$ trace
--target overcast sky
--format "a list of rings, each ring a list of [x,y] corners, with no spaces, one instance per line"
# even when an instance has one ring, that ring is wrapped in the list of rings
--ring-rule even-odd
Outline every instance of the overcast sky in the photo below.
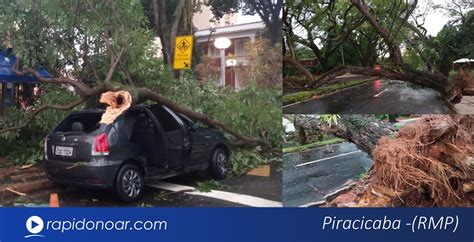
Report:
[[[239,11],[238,24],[248,23],[253,22],[261,21],[260,17],[257,15],[250,16],[246,15],[242,15],[241,11]]]
[[[428,35],[429,34],[433,36],[436,36],[437,34],[443,27],[448,21],[452,19],[446,12],[439,10],[437,11],[431,11],[427,16],[426,20],[425,27],[428,31]],[[418,5],[423,6],[423,4],[428,4],[429,1],[432,1],[434,5],[435,4],[445,4],[451,0],[422,0]],[[462,12],[468,12],[469,9],[466,9]]]

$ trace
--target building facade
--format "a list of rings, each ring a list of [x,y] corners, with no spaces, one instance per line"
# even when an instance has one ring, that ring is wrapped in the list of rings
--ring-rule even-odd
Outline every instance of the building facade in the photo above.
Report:
[[[261,35],[266,30],[263,21],[250,23],[238,24],[222,27],[213,28],[198,30],[195,34],[197,45],[203,55],[206,55],[214,59],[214,64],[220,68],[220,50],[215,47],[214,44],[215,39],[222,37],[227,37],[231,42],[231,46],[225,50],[226,61],[230,56],[233,60],[233,66],[226,65],[226,78],[225,85],[239,89],[244,85],[242,76],[243,72],[247,71],[249,67],[249,56],[246,52],[246,43],[253,40]]]

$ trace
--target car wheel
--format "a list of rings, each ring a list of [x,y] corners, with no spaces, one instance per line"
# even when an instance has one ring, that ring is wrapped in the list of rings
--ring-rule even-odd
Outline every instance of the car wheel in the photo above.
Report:
[[[138,200],[141,195],[144,188],[144,180],[143,175],[140,169],[136,165],[130,164],[126,164],[119,170],[116,181],[115,189],[119,197],[122,201],[128,202],[132,202]]]
[[[226,178],[229,168],[229,158],[227,153],[224,149],[220,148],[216,148],[214,152],[211,159],[209,169],[210,173],[214,178],[219,180],[224,179]]]

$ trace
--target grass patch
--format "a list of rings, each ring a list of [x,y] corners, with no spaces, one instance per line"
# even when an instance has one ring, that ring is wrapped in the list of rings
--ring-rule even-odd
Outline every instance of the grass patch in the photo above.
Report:
[[[326,86],[320,87],[314,90],[298,92],[296,93],[290,94],[283,96],[283,104],[286,105],[297,102],[307,100],[311,98],[316,95],[320,95],[329,93],[347,88],[358,85],[365,82],[369,80],[370,79],[364,79],[360,80],[353,80],[345,82],[331,84]]]
[[[357,178],[360,179],[365,179],[363,178],[367,177],[368,173],[370,169],[369,167],[369,169],[365,169],[365,172],[363,172],[357,175]]]
[[[316,148],[328,145],[344,142],[344,139],[338,138],[331,138],[324,140],[311,143],[304,145],[295,146],[291,147],[283,148],[283,153],[288,153],[301,152],[307,150]]]

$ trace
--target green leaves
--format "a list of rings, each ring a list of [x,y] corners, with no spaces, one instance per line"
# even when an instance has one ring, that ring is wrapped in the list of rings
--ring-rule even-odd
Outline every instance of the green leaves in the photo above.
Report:
[[[236,152],[231,156],[231,160],[230,167],[233,175],[238,175],[236,176],[242,175],[249,171],[250,169],[259,167],[259,166],[270,163],[269,159],[262,156],[261,151],[259,147],[252,150],[240,150]]]
[[[16,55],[20,58],[22,66],[33,67],[38,64],[44,66],[49,72],[58,76],[67,72],[75,78],[92,82],[100,82],[105,79],[112,59],[125,47],[125,51],[115,74],[112,79],[121,82],[127,78],[126,71],[133,77],[138,76],[146,71],[141,63],[153,57],[157,51],[153,44],[154,34],[147,27],[148,20],[144,14],[143,8],[139,0],[73,1],[62,1],[58,0],[38,1],[26,0],[24,1],[16,1],[12,4],[7,6],[8,10],[0,13],[0,22],[5,24],[0,25],[0,33],[8,33]],[[93,74],[93,67],[98,75],[98,81]],[[109,49],[105,44],[110,43]]]
[[[210,192],[217,189],[217,190],[225,188],[226,186],[217,181],[213,180],[206,180],[208,181],[198,182],[197,181],[197,185],[196,189],[201,192]]]
[[[21,164],[34,162],[42,158],[44,152],[43,148],[44,137],[71,111],[64,111],[51,109],[45,111],[37,116],[32,123],[25,129],[7,132],[0,134],[0,142],[1,146],[0,153],[0,157],[6,156],[12,162],[16,164]],[[46,84],[41,87],[45,94],[37,101],[35,105],[29,107],[29,111],[19,110],[15,108],[11,108],[7,110],[8,116],[0,118],[0,129],[20,125],[27,121],[31,115],[31,111],[44,104],[64,104],[78,98],[78,96],[66,88],[52,84]],[[84,108],[81,105],[75,109]]]
[[[340,119],[340,115],[335,114],[333,115],[320,115],[319,118],[321,121],[329,125],[330,126],[334,125],[338,125],[338,120]]]

